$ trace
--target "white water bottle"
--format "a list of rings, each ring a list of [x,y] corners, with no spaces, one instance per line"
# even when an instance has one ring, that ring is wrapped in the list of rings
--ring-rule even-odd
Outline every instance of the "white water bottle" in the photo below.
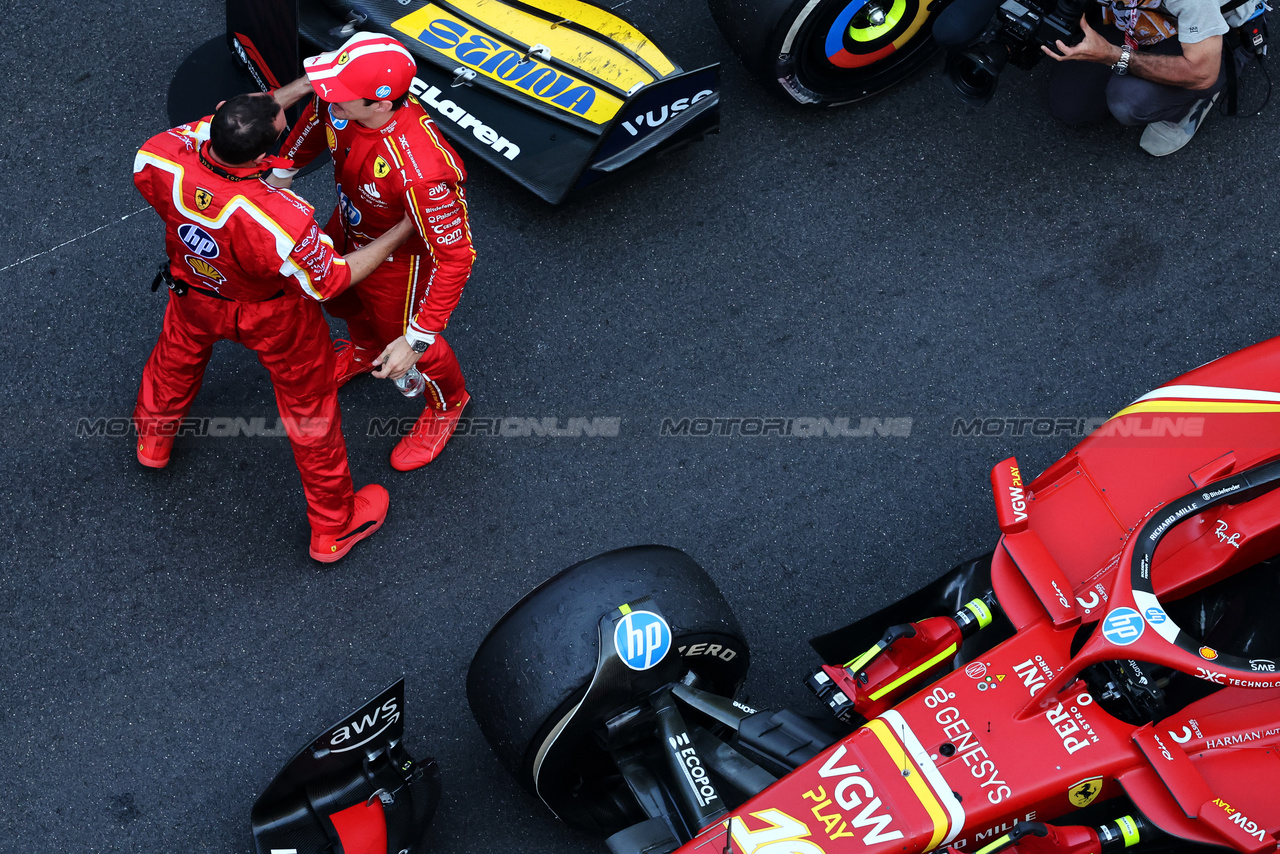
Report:
[[[413,398],[422,395],[426,382],[424,377],[415,365],[410,368],[404,375],[392,381],[405,397]]]

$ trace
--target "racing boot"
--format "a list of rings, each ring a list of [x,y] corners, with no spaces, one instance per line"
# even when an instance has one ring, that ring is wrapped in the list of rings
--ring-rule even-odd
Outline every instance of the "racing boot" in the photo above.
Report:
[[[166,467],[169,462],[174,438],[170,436],[144,435],[139,435],[137,447],[137,459],[140,464],[146,467],[158,469]]]
[[[388,512],[389,496],[385,488],[376,484],[368,484],[355,493],[353,513],[344,530],[330,534],[313,533],[310,544],[310,556],[320,562],[332,563],[346,555],[356,543],[372,535],[382,526]]]
[[[392,451],[390,461],[393,468],[399,471],[410,471],[429,464],[439,455],[454,432],[463,411],[470,401],[470,395],[464,391],[461,399],[456,405],[445,411],[439,411],[427,406],[416,422],[410,434],[402,438]]]
[[[353,342],[343,339],[339,339],[334,342],[335,352],[335,370],[334,377],[337,387],[341,387],[356,376],[374,371],[375,367],[372,361],[375,354],[368,349],[357,346]]]

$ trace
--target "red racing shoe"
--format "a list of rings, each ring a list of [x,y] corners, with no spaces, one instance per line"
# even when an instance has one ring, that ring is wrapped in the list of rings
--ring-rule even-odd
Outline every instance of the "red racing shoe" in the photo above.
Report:
[[[390,461],[393,468],[399,471],[409,471],[425,466],[439,456],[455,429],[463,411],[470,401],[470,395],[464,391],[462,398],[457,406],[442,412],[427,406],[416,422],[410,434],[402,438],[392,451]]]
[[[310,556],[320,562],[332,563],[346,555],[356,543],[372,535],[382,526],[389,508],[389,495],[385,488],[376,484],[368,484],[355,493],[353,514],[345,530],[334,534],[313,534],[310,543]]]
[[[368,349],[356,346],[353,342],[343,339],[339,339],[334,342],[335,352],[335,372],[334,376],[337,387],[341,387],[356,376],[374,371],[375,367],[372,361],[375,355]]]
[[[138,436],[137,453],[137,459],[140,464],[146,467],[158,469],[166,467],[169,462],[173,443],[173,437],[149,435],[150,436]]]

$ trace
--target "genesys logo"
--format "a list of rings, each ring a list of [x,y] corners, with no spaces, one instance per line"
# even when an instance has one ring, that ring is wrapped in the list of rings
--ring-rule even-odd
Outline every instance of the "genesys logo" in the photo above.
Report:
[[[355,750],[371,741],[400,719],[400,712],[396,698],[392,697],[370,712],[366,712],[357,719],[350,720],[335,730],[330,737],[329,744],[332,751],[337,753]]]
[[[192,253],[206,259],[216,258],[220,253],[218,244],[208,232],[199,226],[191,223],[184,223],[178,227],[177,234],[179,239]]]
[[[672,647],[672,634],[669,625],[660,615],[647,611],[633,611],[625,615],[615,626],[614,644],[619,656],[628,668],[639,671],[648,670],[660,663]]]

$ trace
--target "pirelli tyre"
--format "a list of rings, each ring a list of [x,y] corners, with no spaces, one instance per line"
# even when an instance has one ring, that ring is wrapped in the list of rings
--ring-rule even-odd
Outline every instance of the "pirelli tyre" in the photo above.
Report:
[[[769,88],[800,104],[835,106],[868,98],[893,86],[925,64],[938,50],[931,36],[933,19],[948,0],[710,0],[711,13],[727,40],[747,68]]]
[[[533,590],[507,612],[489,632],[471,662],[467,678],[467,697],[475,718],[498,759],[524,787],[542,799],[566,824],[592,832],[612,834],[643,818],[613,760],[594,735],[604,721],[639,702],[663,684],[695,674],[701,687],[732,698],[749,669],[749,650],[738,623],[713,581],[691,557],[676,549],[659,546],[639,546],[609,552],[571,566]],[[623,613],[658,613],[669,627],[669,646],[659,665],[641,672],[622,667],[617,656],[601,656],[602,626],[626,604]],[[614,671],[593,683],[598,669]],[[611,631],[603,642],[608,650],[614,649]]]

